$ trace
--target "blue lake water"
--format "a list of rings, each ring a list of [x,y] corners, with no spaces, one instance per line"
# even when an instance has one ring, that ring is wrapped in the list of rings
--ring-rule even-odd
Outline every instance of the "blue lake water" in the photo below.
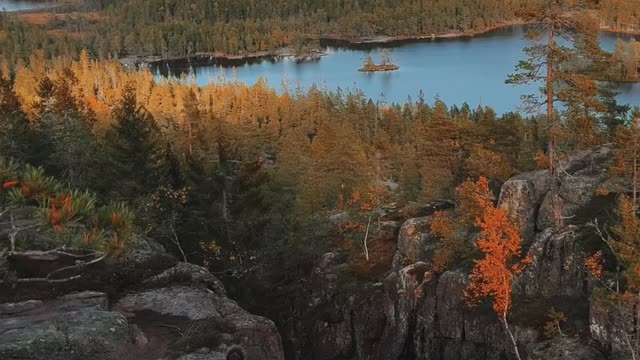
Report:
[[[0,0],[0,11],[5,11],[9,12],[18,11],[28,10],[49,7],[55,4],[50,2],[36,1],[26,1],[4,0]]]
[[[262,76],[273,88],[280,89],[285,81],[289,88],[316,86],[330,90],[340,88],[344,90],[361,89],[367,97],[379,100],[383,97],[386,102],[405,102],[410,95],[414,100],[422,89],[428,101],[438,97],[450,105],[466,102],[471,106],[490,105],[499,113],[516,110],[521,104],[520,95],[537,93],[538,85],[513,87],[504,83],[507,75],[512,73],[517,62],[524,57],[521,49],[529,44],[522,39],[525,29],[522,25],[497,30],[474,38],[442,39],[410,42],[386,47],[395,63],[400,66],[399,70],[391,72],[365,73],[357,71],[366,55],[371,55],[375,60],[379,59],[382,48],[359,49],[340,47],[327,47],[328,54],[319,60],[300,63],[289,57],[276,61],[268,59],[233,66],[205,65],[194,66],[191,71],[199,85],[219,81],[221,77],[228,81],[238,81],[252,85]],[[621,84],[619,101],[640,106],[640,84]],[[603,33],[601,37],[602,47],[611,52],[618,35]],[[190,70],[172,65],[173,74]]]

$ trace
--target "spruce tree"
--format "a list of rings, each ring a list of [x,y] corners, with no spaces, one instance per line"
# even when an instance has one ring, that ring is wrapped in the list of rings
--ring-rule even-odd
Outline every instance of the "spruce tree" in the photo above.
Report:
[[[10,80],[0,76],[0,156],[12,158],[28,162],[32,162],[35,138],[25,115],[21,109],[19,100],[14,91]]]
[[[114,122],[107,135],[108,169],[110,173],[107,178],[108,182],[105,186],[107,190],[120,200],[132,201],[138,197],[153,192],[158,185],[158,169],[159,155],[158,144],[159,130],[152,116],[143,108],[138,105],[135,90],[132,86],[128,85],[124,88],[121,101],[113,112]]]
[[[38,136],[39,143],[36,148],[39,152],[36,160],[50,173],[59,178],[63,179],[75,188],[89,188],[91,180],[91,171],[94,166],[97,143],[92,131],[93,122],[86,112],[82,111],[78,101],[73,95],[71,90],[78,82],[72,71],[66,68],[62,77],[53,82],[47,81],[40,82],[39,95],[41,99],[39,110],[39,117],[34,125],[34,129]]]

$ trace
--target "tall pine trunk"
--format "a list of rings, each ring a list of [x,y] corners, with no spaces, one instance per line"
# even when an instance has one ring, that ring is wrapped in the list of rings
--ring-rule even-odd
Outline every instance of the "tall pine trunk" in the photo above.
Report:
[[[555,40],[554,42],[555,30],[553,24],[549,27],[548,44],[546,84],[547,106],[547,114],[549,131],[548,132],[548,140],[549,172],[551,179],[551,185],[552,209],[556,228],[560,228],[563,222],[562,215],[562,207],[559,196],[559,189],[557,167],[558,161],[556,135],[558,125],[554,115],[554,91],[553,87],[554,81],[554,60]]]

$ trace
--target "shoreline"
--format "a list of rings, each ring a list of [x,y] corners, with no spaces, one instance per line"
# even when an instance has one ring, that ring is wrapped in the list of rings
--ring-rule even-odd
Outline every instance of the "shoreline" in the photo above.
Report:
[[[520,26],[533,24],[531,22],[521,21],[512,21],[510,22],[504,23],[491,26],[484,29],[471,32],[450,31],[443,33],[438,33],[415,35],[408,35],[388,36],[384,35],[372,37],[368,37],[354,38],[337,35],[322,36],[319,40],[340,41],[344,41],[350,44],[357,45],[363,44],[372,45],[376,45],[391,44],[410,41],[432,40],[443,39],[449,39],[472,38],[477,36],[486,34],[493,31],[515,26]]]
[[[602,32],[614,34],[619,34],[635,36],[640,36],[640,30],[631,30],[617,29],[605,26],[602,26],[598,29]]]
[[[194,62],[204,61],[212,64],[216,62],[242,63],[267,59],[295,58],[295,60],[300,62],[316,60],[329,54],[324,50],[301,54],[297,54],[289,47],[283,47],[275,50],[236,54],[227,54],[219,52],[200,52],[189,55],[181,55],[165,57],[159,56],[129,56],[119,59],[120,63],[126,66],[130,66],[147,67],[154,66],[169,62],[185,62],[189,63]]]
[[[180,55],[165,57],[157,55],[132,55],[121,58],[120,62],[126,66],[149,67],[168,62],[188,62],[202,60],[208,58],[209,63],[215,63],[216,61],[241,63],[254,60],[262,60],[268,58],[277,59],[287,57],[292,57],[301,62],[319,59],[327,54],[326,50],[316,51],[296,55],[291,46],[281,48],[271,50],[234,54],[230,54],[219,52],[200,52],[188,55]],[[330,35],[311,36],[308,38],[326,42],[344,42],[344,47],[355,46],[362,46],[391,45],[409,42],[416,42],[428,40],[439,40],[471,38],[509,27],[529,25],[533,22],[515,20],[505,22],[470,32],[452,31],[440,33],[388,36],[384,35],[364,37],[353,37],[334,34]],[[54,3],[45,1],[41,1],[49,6],[7,12],[13,14],[20,14],[49,12],[67,6],[76,6],[77,2],[70,0]],[[640,35],[640,30],[619,29],[600,25],[599,30],[606,33],[621,34],[636,36]]]
[[[297,61],[303,61],[316,59],[328,55],[325,50],[308,54],[298,55],[289,47],[283,47],[275,50],[236,54],[228,54],[217,52],[201,52],[189,55],[180,55],[167,57],[157,56],[133,56],[122,58],[120,62],[129,66],[134,65],[146,67],[153,66],[168,62],[175,62],[196,60],[205,58],[209,58],[209,62],[221,61],[226,62],[242,62],[270,58],[277,59],[287,57],[295,57]],[[383,35],[379,36],[355,38],[338,35],[327,35],[314,38],[322,42],[344,42],[344,47],[355,46],[365,46],[388,45],[410,42],[416,42],[428,40],[451,40],[477,37],[498,30],[516,26],[532,25],[532,22],[520,21],[514,21],[500,24],[471,32],[450,31],[445,33],[432,34],[388,36]],[[631,35],[640,35],[640,30],[630,30],[618,29],[602,26],[599,31],[607,33]]]
[[[120,59],[120,62],[127,66],[135,65],[146,67],[157,65],[168,62],[173,62],[184,61],[188,62],[203,58],[207,58],[214,63],[217,60],[235,62],[258,60],[266,58],[275,58],[292,57],[305,59],[321,57],[329,54],[324,50],[310,54],[296,55],[289,46],[279,49],[268,51],[263,51],[241,54],[228,54],[217,52],[201,52],[189,55],[180,55],[167,57],[157,56],[130,56]],[[339,35],[328,35],[314,38],[322,42],[328,41],[345,42],[348,46],[367,45],[390,45],[404,42],[445,39],[450,39],[471,38],[497,30],[509,27],[527,25],[532,23],[521,21],[516,21],[497,25],[473,32],[464,32],[452,31],[438,34],[420,35],[380,36],[374,37],[352,38]]]
[[[0,13],[13,14],[20,14],[43,13],[47,13],[67,7],[71,7],[78,6],[78,2],[68,1],[57,2],[55,1],[43,1],[30,1],[33,3],[45,3],[41,6],[31,8],[14,10],[0,11]]]

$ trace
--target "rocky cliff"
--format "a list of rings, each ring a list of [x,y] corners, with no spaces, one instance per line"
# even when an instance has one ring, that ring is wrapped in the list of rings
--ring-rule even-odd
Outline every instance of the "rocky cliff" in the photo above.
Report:
[[[430,233],[430,224],[436,210],[448,208],[446,202],[411,209],[396,209],[381,218],[384,230],[371,244],[391,238],[394,243],[395,255],[382,275],[366,279],[352,275],[348,261],[340,252],[325,253],[316,263],[307,280],[300,280],[283,290],[291,303],[270,315],[278,324],[288,359],[314,359],[328,360],[351,359],[381,360],[414,359],[514,359],[513,350],[500,322],[487,304],[471,309],[464,299],[471,263],[458,264],[442,274],[435,276],[430,272],[433,253],[438,241]],[[521,353],[528,359],[601,359],[609,357],[616,343],[615,329],[607,328],[606,311],[595,309],[591,301],[592,281],[583,265],[585,257],[601,244],[588,223],[596,218],[605,221],[614,203],[615,192],[625,188],[619,180],[611,180],[607,172],[613,157],[611,148],[606,146],[579,154],[562,162],[563,175],[560,190],[567,226],[560,231],[551,230],[549,190],[551,181],[546,170],[527,173],[512,178],[503,185],[498,204],[518,220],[525,240],[524,249],[533,259],[533,263],[514,283],[514,309],[511,317]],[[563,312],[568,319],[564,326],[571,335],[549,339],[543,331],[551,307]]]
[[[221,360],[225,359],[278,360],[284,359],[280,337],[272,321],[249,313],[227,297],[225,290],[219,280],[202,267],[178,262],[150,239],[141,239],[139,247],[123,258],[104,261],[85,269],[81,274],[71,276],[23,277],[25,268],[35,272],[45,269],[51,274],[61,274],[66,258],[76,258],[80,255],[62,251],[30,252],[10,256],[14,277],[3,279],[0,290],[0,354],[0,359],[6,360],[31,359],[36,360],[137,359]]]
[[[12,267],[18,279],[41,279],[30,283],[4,278],[0,292],[0,359],[162,359],[201,360],[216,359],[305,360],[414,360],[514,359],[513,349],[489,304],[468,308],[464,295],[472,262],[459,262],[440,275],[430,272],[437,240],[429,231],[435,211],[451,209],[452,203],[442,202],[390,210],[382,217],[370,244],[373,254],[384,253],[373,270],[365,274],[354,270],[352,260],[339,251],[324,253],[309,269],[273,277],[266,268],[241,285],[262,314],[276,322],[249,313],[228,297],[221,282],[203,267],[178,262],[150,239],[143,239],[138,247],[124,258],[94,264],[77,279],[58,270],[85,260],[86,255],[55,252],[35,252],[13,256]],[[606,307],[591,299],[594,284],[583,265],[585,257],[602,244],[588,223],[597,218],[601,224],[609,219],[616,194],[628,186],[619,179],[611,179],[608,172],[612,158],[612,149],[607,146],[578,154],[562,163],[561,197],[567,226],[558,231],[551,229],[550,179],[546,170],[522,174],[504,183],[497,204],[517,219],[525,241],[524,249],[534,262],[515,280],[512,322],[521,354],[529,360],[622,358],[622,336],[610,320]],[[546,337],[544,330],[551,307],[564,312],[566,336]],[[63,283],[53,274],[66,276]]]

